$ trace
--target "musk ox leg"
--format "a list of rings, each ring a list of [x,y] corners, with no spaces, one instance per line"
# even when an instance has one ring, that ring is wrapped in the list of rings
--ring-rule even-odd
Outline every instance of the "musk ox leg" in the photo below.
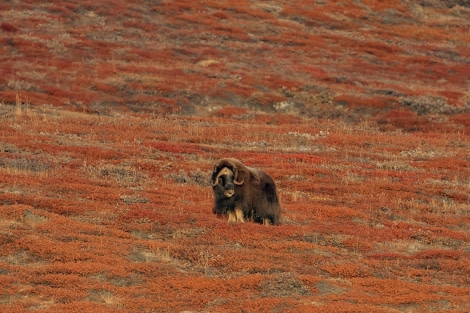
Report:
[[[272,224],[270,219],[268,218],[263,218],[263,225],[268,226]]]
[[[236,212],[230,211],[228,213],[228,223],[236,223],[237,221],[237,219],[235,213]]]
[[[228,222],[231,223],[244,223],[244,215],[242,210],[237,208],[236,207],[234,211],[228,211]]]
[[[242,210],[238,208],[235,209],[236,220],[237,222],[244,223],[244,214]]]

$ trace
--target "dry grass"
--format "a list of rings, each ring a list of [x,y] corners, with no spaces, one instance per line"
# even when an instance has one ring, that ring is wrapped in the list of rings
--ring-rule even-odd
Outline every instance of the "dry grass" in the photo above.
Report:
[[[176,116],[158,117],[142,114],[125,114],[102,116],[31,106],[27,114],[16,114],[17,106],[2,105],[0,130],[3,135],[0,153],[3,171],[0,215],[2,251],[0,258],[0,278],[3,283],[0,307],[24,310],[69,310],[132,311],[144,308],[150,310],[232,311],[301,310],[316,311],[335,310],[338,305],[352,311],[365,307],[373,311],[401,310],[405,307],[421,310],[442,310],[467,311],[468,244],[469,208],[468,135],[460,133],[409,133],[402,131],[382,131],[372,122],[353,123],[310,119],[278,119],[276,123],[268,123],[274,116],[247,111],[248,119],[213,116],[186,117]],[[239,158],[248,164],[265,169],[276,180],[282,203],[282,225],[264,228],[252,223],[233,225],[211,214],[212,194],[207,180],[215,159],[229,155]],[[249,131],[232,136],[228,130],[233,128]]]
[[[0,90],[0,312],[354,312],[469,311],[470,158],[469,67],[469,10],[463,1],[357,1],[311,1],[255,3],[251,1],[153,2],[135,3],[109,0],[94,2],[32,4],[21,1],[0,3],[0,53],[3,57]],[[266,227],[249,222],[234,225],[212,214],[213,196],[208,180],[215,161],[222,157],[236,157],[248,165],[263,169],[275,179],[283,206],[280,226]]]
[[[466,61],[470,54],[465,28],[468,24],[469,9],[461,2],[451,1],[441,6],[436,6],[437,0],[412,3],[369,1],[358,3],[348,2],[346,6],[338,3],[265,3],[237,2],[228,7],[209,0],[191,7],[180,1],[159,7],[151,3],[130,6],[124,2],[103,3],[103,8],[86,2],[79,4],[39,4],[32,6],[21,1],[15,5],[5,4],[0,39],[3,43],[2,54],[12,56],[4,61],[5,84],[0,93],[3,102],[18,103],[17,94],[36,105],[48,104],[73,106],[77,110],[108,114],[116,109],[160,113],[204,113],[229,106],[240,108],[254,108],[269,112],[295,113],[315,117],[361,119],[370,115],[395,126],[397,122],[390,116],[382,120],[377,114],[409,106],[418,113],[455,112],[468,111],[468,76],[470,68]]]

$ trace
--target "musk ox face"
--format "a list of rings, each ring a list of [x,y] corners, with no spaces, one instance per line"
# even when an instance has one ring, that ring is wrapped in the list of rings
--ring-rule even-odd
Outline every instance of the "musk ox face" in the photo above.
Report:
[[[215,193],[219,195],[223,195],[224,197],[228,198],[232,197],[235,193],[235,184],[240,184],[235,179],[234,172],[230,169],[226,167],[217,172],[214,168],[212,183],[213,188]],[[215,179],[214,177],[215,174]]]
[[[271,177],[263,171],[245,166],[238,159],[220,159],[215,165],[212,173],[211,182],[215,200],[213,213],[227,215],[229,222],[243,222],[247,219],[256,222],[266,224],[278,224],[280,216],[280,207],[274,182]]]
[[[211,181],[216,203],[213,209],[213,213],[218,214],[223,214],[228,216],[228,220],[230,223],[237,222],[244,222],[244,213],[236,205],[238,201],[235,190],[236,186],[238,188],[243,185],[244,179],[238,177],[238,170],[234,167],[221,167],[216,165],[214,168]]]

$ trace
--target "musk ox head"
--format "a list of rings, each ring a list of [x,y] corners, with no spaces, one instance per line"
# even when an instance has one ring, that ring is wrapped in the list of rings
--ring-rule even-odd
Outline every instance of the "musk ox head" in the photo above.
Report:
[[[235,185],[241,186],[244,182],[244,179],[238,177],[238,170],[235,168],[231,169],[227,167],[223,167],[222,169],[217,169],[219,168],[215,167],[213,172],[211,181],[214,192],[217,192],[218,194],[222,194],[227,198],[232,197],[235,193]]]

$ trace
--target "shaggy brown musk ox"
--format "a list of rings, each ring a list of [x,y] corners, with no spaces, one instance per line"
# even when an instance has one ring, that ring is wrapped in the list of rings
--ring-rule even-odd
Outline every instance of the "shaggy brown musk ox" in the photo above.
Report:
[[[218,161],[214,166],[211,179],[212,188],[214,193],[215,201],[213,213],[228,215],[228,222],[244,222],[245,219],[264,224],[270,224],[277,225],[280,221],[280,206],[275,184],[272,178],[262,170],[248,167],[243,164],[238,160],[233,158],[226,158]]]

